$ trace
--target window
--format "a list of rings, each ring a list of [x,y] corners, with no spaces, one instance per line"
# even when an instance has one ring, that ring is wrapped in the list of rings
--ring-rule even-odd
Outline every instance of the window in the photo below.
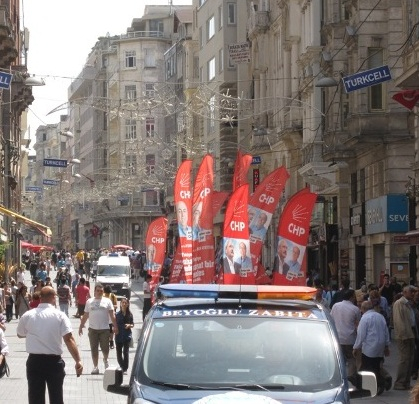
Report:
[[[223,67],[224,63],[224,51],[222,47],[219,51],[219,71],[220,73],[223,71],[224,65]]]
[[[223,20],[222,5],[218,7],[218,27],[220,30],[223,26]]]
[[[146,157],[146,173],[148,176],[154,174],[155,174],[155,165],[156,163],[154,154],[147,154]]]
[[[144,64],[146,68],[156,67],[155,58],[155,54],[153,49],[144,49]]]
[[[154,206],[158,205],[158,192],[153,190],[148,190],[146,191],[145,192],[145,206]]]
[[[148,98],[154,98],[155,92],[154,83],[146,83],[145,86],[145,96]]]
[[[204,80],[203,75],[203,69],[204,68],[200,67],[199,72],[199,79],[202,84]]]
[[[149,138],[153,138],[155,134],[155,121],[154,117],[147,117],[146,120],[145,128],[146,130],[146,137]]]
[[[348,128],[349,116],[349,94],[345,93],[341,95],[341,127],[342,129],[346,129]]]
[[[208,81],[210,81],[214,79],[215,77],[215,57],[214,57],[208,61],[208,67],[207,65],[208,71]]]
[[[228,20],[227,20],[229,25],[233,25],[236,24],[236,4],[234,3],[228,3],[228,12],[227,17],[228,15]]]
[[[137,99],[136,86],[134,85],[128,85],[126,86],[125,87],[125,100],[135,101]]]
[[[136,155],[126,155],[126,173],[127,175],[131,175],[136,174],[137,168],[137,160]]]
[[[132,119],[126,119],[125,122],[125,138],[128,139],[135,139],[137,138],[136,129],[136,120]]]
[[[350,175],[351,181],[351,202],[352,204],[356,204],[358,201],[358,181],[357,172],[351,173],[351,177]]]
[[[383,110],[384,106],[384,97],[383,88],[385,84],[382,83],[369,87],[369,105],[370,111],[379,111]],[[369,69],[383,66],[384,62],[384,56],[382,48],[368,48],[368,65]]]
[[[212,16],[207,20],[207,41],[211,39],[215,34],[215,18],[216,17]]]
[[[125,67],[128,68],[135,68],[136,66],[136,52],[134,51],[125,51]]]
[[[204,44],[203,37],[202,27],[200,27],[199,30],[199,38],[200,48],[202,48]]]
[[[175,55],[172,55],[167,59],[166,64],[166,79],[168,79],[172,77],[176,72]]]
[[[215,95],[214,95],[210,98],[209,102],[210,110],[210,118],[209,127],[212,132],[215,128]]]
[[[46,141],[47,139],[47,134],[46,133],[42,133],[42,141]]]
[[[164,32],[164,24],[162,20],[151,20],[149,21],[150,31],[159,32]]]

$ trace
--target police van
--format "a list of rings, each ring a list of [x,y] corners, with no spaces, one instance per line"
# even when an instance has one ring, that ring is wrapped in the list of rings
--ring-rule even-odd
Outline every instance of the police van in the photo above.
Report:
[[[211,402],[210,397],[216,394],[215,400],[239,391],[255,403],[264,400],[276,400],[283,404],[297,403],[349,403],[351,398],[376,396],[377,386],[375,375],[370,372],[359,372],[356,389],[347,380],[344,357],[341,351],[333,321],[323,306],[311,300],[315,292],[314,288],[258,285],[204,285],[166,284],[159,287],[160,299],[148,313],[141,332],[130,378],[127,384],[123,384],[123,371],[115,367],[106,368],[103,383],[106,391],[128,395],[128,402],[137,404],[174,402],[178,403]]]
[[[131,296],[131,267],[129,257],[120,255],[117,253],[109,253],[108,255],[100,256],[98,260],[96,282],[100,283],[104,286],[108,285],[111,286],[113,292],[118,298],[125,297],[130,300]]]

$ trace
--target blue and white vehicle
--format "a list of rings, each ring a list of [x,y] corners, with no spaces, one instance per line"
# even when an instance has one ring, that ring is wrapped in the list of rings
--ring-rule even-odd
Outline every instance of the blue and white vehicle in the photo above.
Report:
[[[128,395],[128,403],[142,404],[151,403],[193,403],[213,395],[220,395],[240,391],[256,403],[264,399],[275,400],[283,404],[308,403],[328,404],[333,403],[348,404],[351,397],[369,397],[377,395],[376,376],[370,372],[360,372],[357,383],[358,389],[349,384],[346,375],[345,361],[339,345],[335,328],[329,313],[322,306],[311,300],[315,289],[305,287],[167,284],[159,286],[160,299],[148,313],[141,333],[129,383],[124,386],[122,370],[115,368],[106,369],[104,377],[104,387],[107,391]]]

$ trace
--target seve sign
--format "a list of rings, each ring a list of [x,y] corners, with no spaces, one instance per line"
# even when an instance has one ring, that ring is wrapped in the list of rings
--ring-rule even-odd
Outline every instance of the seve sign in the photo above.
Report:
[[[391,75],[390,70],[388,66],[380,67],[368,70],[349,76],[343,77],[343,81],[346,93],[350,93],[350,92],[371,86],[387,81],[391,80]]]

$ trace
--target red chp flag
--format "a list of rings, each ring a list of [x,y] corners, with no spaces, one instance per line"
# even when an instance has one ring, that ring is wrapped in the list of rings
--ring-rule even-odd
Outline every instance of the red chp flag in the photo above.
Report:
[[[234,191],[228,203],[225,215],[223,234],[223,255],[220,275],[222,274],[218,283],[233,284],[254,284],[255,277],[253,272],[250,254],[249,241],[248,212],[248,203],[249,185],[245,184]]]
[[[185,275],[183,267],[183,263],[181,253],[179,246],[176,249],[170,268],[169,283],[184,283],[186,282]]]
[[[167,219],[163,217],[155,219],[151,222],[148,228],[146,238],[146,269],[149,274],[151,274],[152,278],[150,286],[152,291],[159,282],[161,271],[165,256],[167,233]]]
[[[250,165],[252,161],[252,156],[248,154],[242,154],[240,150],[238,150],[236,159],[235,164],[233,179],[233,192],[239,187],[248,183],[247,179],[247,175]]]
[[[419,90],[405,90],[397,93],[392,96],[392,100],[393,99],[398,102],[402,105],[410,110],[412,110],[419,101]]]
[[[273,284],[282,285],[306,285],[306,270],[303,262],[309,234],[309,229],[313,208],[317,198],[317,194],[313,193],[307,188],[305,188],[293,195],[286,205],[282,214],[278,225],[277,240],[277,249],[274,261],[273,270]]]
[[[180,250],[185,275],[186,283],[192,283],[192,213],[191,169],[192,167],[192,160],[184,160],[181,164],[176,175],[174,186],[174,197],[178,226]]]
[[[210,283],[214,277],[214,254],[213,217],[213,184],[214,180],[213,165],[213,157],[209,154],[205,156],[200,165],[197,173],[194,186],[192,210],[193,214],[192,223],[193,256],[192,267],[192,282],[200,284],[205,283]]]
[[[250,240],[250,253],[252,261],[252,268],[257,274],[256,280],[264,274],[264,269],[262,265],[259,265],[259,259],[262,249],[263,243],[266,237],[267,230],[272,220],[272,216],[277,206],[289,176],[289,174],[285,167],[281,166],[270,173],[257,188],[250,198],[248,208]]]
[[[226,200],[229,195],[229,193],[228,192],[220,191],[215,191],[213,192],[212,201],[212,212],[213,218],[217,215]]]

